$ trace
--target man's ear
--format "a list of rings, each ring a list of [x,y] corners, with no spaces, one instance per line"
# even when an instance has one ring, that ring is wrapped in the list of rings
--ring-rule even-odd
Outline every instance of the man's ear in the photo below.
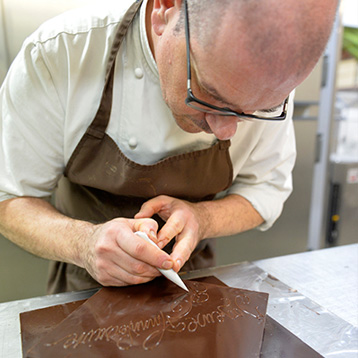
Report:
[[[180,11],[181,0],[154,0],[153,3],[152,15],[151,16],[152,28],[157,36],[161,36],[163,33],[166,26],[172,18],[176,11]]]

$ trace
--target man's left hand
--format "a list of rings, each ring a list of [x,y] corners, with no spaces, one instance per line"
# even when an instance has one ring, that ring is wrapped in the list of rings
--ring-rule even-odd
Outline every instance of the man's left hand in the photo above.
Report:
[[[175,264],[174,269],[178,272],[188,259],[200,241],[205,238],[205,229],[207,226],[208,217],[207,212],[203,206],[197,204],[163,195],[161,195],[148,201],[142,205],[141,209],[135,216],[136,219],[143,218],[150,218],[157,213],[166,223],[158,233],[158,245],[161,249],[170,242],[173,238],[177,239],[171,256]]]

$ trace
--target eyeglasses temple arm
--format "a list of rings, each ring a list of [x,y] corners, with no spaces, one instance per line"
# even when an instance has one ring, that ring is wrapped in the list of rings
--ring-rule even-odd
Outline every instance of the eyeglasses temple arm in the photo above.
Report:
[[[190,43],[189,28],[188,9],[187,2],[188,1],[184,0],[185,21],[185,28],[186,46],[187,66],[187,89],[190,89],[191,85],[191,72],[190,53]]]

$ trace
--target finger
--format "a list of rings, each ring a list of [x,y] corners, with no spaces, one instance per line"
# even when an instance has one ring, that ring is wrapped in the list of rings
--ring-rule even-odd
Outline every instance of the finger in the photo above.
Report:
[[[169,269],[173,267],[173,262],[170,256],[165,252],[147,242],[143,239],[131,232],[126,233],[122,233],[119,245],[123,251],[131,257],[139,261],[150,265],[154,267],[157,267],[165,269]]]
[[[140,231],[145,233],[154,243],[158,244],[157,233],[158,228],[158,224],[155,220],[151,219],[135,219],[133,223],[133,231],[135,232]]]
[[[112,265],[110,270],[108,270],[107,274],[115,279],[119,279],[127,284],[135,284],[147,282],[161,275],[158,269],[144,263],[140,261],[131,259],[133,260],[128,266],[124,265],[125,266]]]
[[[156,233],[158,229],[158,223],[154,220],[149,218],[146,218],[142,219],[136,219],[130,220],[130,225],[132,229],[133,232],[140,231],[144,232],[145,233],[149,236],[154,236],[152,237],[156,238]]]
[[[120,248],[111,258],[107,260],[106,264],[108,264],[107,272],[113,272],[117,271],[122,270],[128,274],[134,276],[153,277],[158,276],[158,272],[159,272],[157,268],[143,261],[133,258]]]
[[[185,224],[185,219],[183,213],[179,211],[177,211],[169,217],[169,218],[165,224],[162,228],[158,233],[158,246],[163,247],[169,242],[183,231]]]
[[[184,232],[178,236],[172,252],[170,256],[175,263],[174,268],[175,271],[179,271],[182,267],[186,261],[188,261],[192,253],[196,249],[197,242],[194,236],[189,232]]]
[[[151,280],[160,275],[158,270],[152,275],[135,275],[118,266],[114,266],[109,270],[107,271],[97,278],[96,278],[98,282],[105,286],[122,286],[139,284],[147,282]]]

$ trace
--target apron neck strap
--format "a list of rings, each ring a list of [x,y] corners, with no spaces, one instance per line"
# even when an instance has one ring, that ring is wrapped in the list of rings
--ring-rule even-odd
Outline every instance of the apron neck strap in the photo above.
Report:
[[[88,127],[87,132],[90,135],[98,138],[102,138],[109,122],[112,106],[113,84],[115,64],[115,60],[122,42],[142,3],[144,0],[136,0],[127,11],[122,20],[117,31],[111,50],[106,70],[105,85],[102,94],[100,105],[96,115],[90,126]]]

